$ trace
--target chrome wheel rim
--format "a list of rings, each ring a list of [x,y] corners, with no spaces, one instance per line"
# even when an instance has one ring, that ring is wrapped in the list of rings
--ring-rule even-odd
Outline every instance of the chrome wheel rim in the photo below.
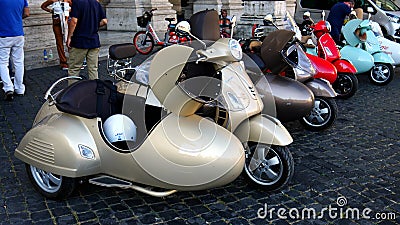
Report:
[[[389,79],[390,75],[390,68],[387,66],[389,65],[381,64],[376,64],[371,72],[371,77],[374,82],[378,83],[382,83]]]
[[[328,123],[332,115],[331,115],[332,110],[330,106],[327,102],[322,99],[316,98],[315,101],[314,106],[310,114],[307,116],[303,118],[304,122],[309,125],[314,127],[318,127],[323,126]]]
[[[284,171],[282,160],[281,158],[274,149],[269,147],[265,145],[256,145],[258,146],[253,146],[249,149],[247,147],[246,154],[246,158],[245,171],[253,181],[259,184],[264,185],[273,185],[281,179],[283,175],[283,169]]]
[[[53,193],[57,192],[60,188],[62,183],[62,176],[52,174],[52,173],[44,171],[35,167],[31,165],[30,167],[32,175],[35,181],[40,188],[44,191],[49,193]]]

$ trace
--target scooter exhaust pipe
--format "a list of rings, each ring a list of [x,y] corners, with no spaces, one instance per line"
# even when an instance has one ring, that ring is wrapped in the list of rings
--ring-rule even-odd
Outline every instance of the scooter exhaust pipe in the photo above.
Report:
[[[176,190],[170,190],[162,192],[159,192],[153,191],[149,189],[135,185],[134,185],[130,182],[113,177],[105,175],[101,175],[103,176],[96,177],[89,180],[89,183],[100,186],[107,187],[116,187],[126,189],[131,189],[156,197],[164,197],[172,194],[178,191]]]

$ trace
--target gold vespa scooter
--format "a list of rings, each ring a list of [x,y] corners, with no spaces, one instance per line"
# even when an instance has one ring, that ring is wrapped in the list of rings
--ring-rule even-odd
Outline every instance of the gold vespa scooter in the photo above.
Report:
[[[235,56],[239,56],[236,51],[240,48],[234,40],[223,39],[212,46],[200,50],[196,53],[192,47],[175,45],[161,50],[148,61],[142,64],[150,66],[148,70],[138,70],[129,82],[120,81],[117,85],[99,80],[86,80],[76,82],[53,95],[53,90],[59,83],[75,77],[64,78],[57,81],[50,87],[45,96],[46,100],[36,117],[31,130],[23,137],[15,152],[15,156],[26,163],[27,173],[35,189],[46,197],[56,199],[65,198],[71,194],[79,181],[84,178],[93,184],[109,187],[131,188],[154,196],[164,196],[180,191],[202,190],[224,185],[234,180],[242,171],[245,161],[245,150],[242,143],[252,142],[285,146],[292,141],[290,135],[280,123],[272,118],[260,115],[263,105],[253,85]],[[186,65],[190,57],[197,57],[199,62],[218,60],[224,63],[222,85],[216,88],[220,101],[233,108],[229,114],[231,119],[227,129],[209,118],[198,115],[199,109],[215,101],[207,96],[196,96],[185,88],[189,83],[180,80]],[[249,171],[255,171],[259,167],[265,166],[268,147],[256,148],[248,148],[255,153],[255,157],[248,158]],[[286,162],[279,165],[280,171],[276,176],[281,177],[293,174],[293,162]],[[278,157],[270,158],[270,166],[277,166]],[[159,191],[153,190],[147,187],[157,187],[167,190]],[[269,174],[269,168],[264,168],[259,172]],[[287,173],[283,170],[289,165]],[[244,72],[235,72],[236,68]]]
[[[135,78],[145,83],[149,83],[147,67],[159,57],[167,58],[173,56],[175,49],[186,49],[187,53],[180,53],[187,56],[179,66],[183,66],[181,74],[177,80],[173,79],[169,82],[172,87],[177,83],[177,87],[196,100],[203,103],[194,113],[211,120],[235,134],[244,145],[246,155],[245,172],[252,181],[262,186],[266,190],[273,190],[281,188],[287,184],[293,174],[294,166],[293,159],[287,147],[292,141],[289,134],[279,121],[270,115],[276,115],[274,96],[263,96],[265,109],[268,115],[261,115],[263,104],[244,68],[254,64],[250,58],[242,55],[241,48],[236,40],[230,39],[219,39],[219,24],[210,22],[218,18],[218,14],[215,10],[198,12],[192,16],[190,20],[192,24],[196,24],[192,31],[196,34],[190,32],[190,25],[183,21],[177,25],[177,32],[185,36],[190,35],[193,39],[197,39],[198,43],[192,43],[190,47],[176,46],[168,51],[164,50],[156,55],[135,68]],[[126,81],[118,83],[119,89],[124,93],[129,82],[129,59],[129,44],[111,46],[108,63],[109,72],[117,78]],[[169,69],[178,65],[164,63],[164,67],[157,67],[161,70],[157,74],[166,74]],[[263,88],[270,89],[265,76],[258,76],[258,82]],[[156,96],[160,96],[158,87],[151,89]],[[167,101],[163,99],[164,103],[159,102],[154,104],[161,106]],[[212,40],[208,42],[200,41],[198,38]],[[164,85],[168,82],[161,80],[159,85]],[[132,93],[136,93],[136,89],[128,89]],[[260,70],[258,74],[262,74]]]

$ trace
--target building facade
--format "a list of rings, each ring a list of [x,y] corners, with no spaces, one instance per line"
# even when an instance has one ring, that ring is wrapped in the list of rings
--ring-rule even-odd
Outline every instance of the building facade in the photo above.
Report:
[[[262,18],[267,14],[272,14],[278,19],[284,17],[286,10],[293,15],[294,10],[295,0],[290,0],[272,1],[268,0],[254,1],[230,0],[99,0],[105,9],[108,20],[108,24],[105,29],[112,31],[129,31],[136,32],[139,28],[137,24],[137,17],[142,15],[145,10],[156,8],[153,18],[153,26],[157,32],[161,34],[165,32],[167,23],[163,18],[170,17],[179,17],[187,19],[194,13],[206,9],[215,9],[219,11],[223,8],[228,10],[228,15],[236,15],[238,19],[238,28],[237,32],[238,38],[245,37],[252,28],[248,26],[256,22],[261,22]],[[40,6],[44,0],[29,0],[31,16],[24,20],[25,41],[25,63],[27,69],[43,67],[49,65],[49,61],[43,61],[43,49],[52,49],[54,56],[53,62],[57,61],[54,36],[52,29],[52,24],[51,15],[45,11],[41,10]]]

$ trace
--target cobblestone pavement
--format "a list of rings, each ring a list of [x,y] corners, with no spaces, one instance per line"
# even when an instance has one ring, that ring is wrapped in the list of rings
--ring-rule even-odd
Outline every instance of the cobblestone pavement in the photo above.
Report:
[[[69,199],[62,201],[47,200],[35,191],[29,181],[23,163],[14,157],[14,150],[23,136],[30,128],[36,112],[43,101],[44,91],[57,79],[67,74],[56,67],[49,67],[41,69],[27,71],[25,80],[27,91],[25,97],[16,97],[13,102],[0,101],[0,139],[2,148],[0,152],[0,224],[174,224],[400,224],[400,106],[399,102],[400,90],[400,78],[398,74],[388,86],[380,87],[370,84],[365,76],[360,76],[359,92],[350,100],[337,100],[340,114],[334,126],[325,132],[315,133],[306,131],[296,122],[286,124],[294,139],[294,143],[290,145],[295,161],[295,175],[289,186],[282,191],[269,193],[251,185],[241,176],[229,185],[211,190],[194,192],[180,192],[164,198],[151,197],[135,191],[116,188],[106,188],[83,183]],[[308,209],[314,209],[321,218],[301,220],[301,211],[305,212],[306,219]],[[363,211],[370,219],[357,219],[346,209]],[[287,219],[278,220],[277,212],[282,213],[285,209]],[[105,62],[101,61],[101,74],[105,73]],[[325,208],[330,208],[331,216]]]

